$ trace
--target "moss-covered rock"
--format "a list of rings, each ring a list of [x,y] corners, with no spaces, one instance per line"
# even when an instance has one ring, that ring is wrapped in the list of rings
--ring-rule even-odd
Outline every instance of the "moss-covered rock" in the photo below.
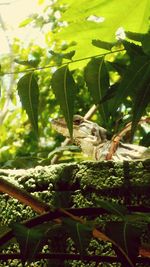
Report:
[[[0,177],[1,177],[38,197],[51,206],[74,207],[94,207],[98,206],[98,199],[102,198],[109,199],[114,199],[122,203],[129,204],[134,204],[139,203],[143,205],[150,205],[150,160],[144,160],[146,161],[116,162],[109,161],[101,162],[86,161],[79,163],[66,163],[47,166],[40,166],[29,169],[10,170],[2,169],[0,171]],[[21,221],[31,218],[37,214],[29,207],[22,204],[17,200],[2,193],[0,196],[0,226],[7,225],[12,222]],[[8,266],[17,266],[11,264]],[[72,265],[76,267],[80,265]],[[100,221],[103,219],[100,216]]]

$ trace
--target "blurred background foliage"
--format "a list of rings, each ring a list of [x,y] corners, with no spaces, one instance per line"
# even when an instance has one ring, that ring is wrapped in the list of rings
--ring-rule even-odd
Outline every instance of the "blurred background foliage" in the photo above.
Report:
[[[70,70],[77,85],[74,114],[79,114],[84,116],[94,103],[85,81],[84,74],[84,69],[92,56],[108,53],[105,59],[110,81],[112,98],[109,101],[109,115],[107,119],[107,125],[104,124],[100,112],[96,111],[92,118],[96,122],[103,127],[107,127],[110,137],[123,128],[125,124],[132,120],[132,96],[125,97],[123,104],[114,112],[112,117],[111,109],[115,104],[114,93],[132,59],[134,53],[144,53],[135,49],[140,49],[141,45],[135,37],[133,41],[136,47],[129,45],[126,52],[122,43],[118,41],[117,49],[124,50],[117,53],[113,53],[113,47],[109,54],[106,48],[107,43],[103,45],[92,45],[92,40],[99,39],[113,44],[118,40],[122,39],[123,29],[144,34],[148,32],[149,28],[149,1],[135,1],[124,0],[119,3],[117,0],[109,1],[100,1],[96,0],[92,1],[72,1],[66,0],[50,1],[46,6],[44,0],[40,0],[39,3],[43,9],[43,14],[33,14],[20,23],[20,27],[26,27],[29,25],[40,30],[43,34],[45,43],[45,47],[37,45],[32,39],[27,45],[20,39],[14,37],[13,42],[9,43],[9,54],[3,54],[0,59],[1,69],[0,128],[0,167],[7,168],[25,168],[35,166],[41,164],[50,164],[51,158],[55,151],[59,153],[59,147],[64,138],[53,130],[51,124],[51,119],[63,116],[62,111],[51,87],[51,79],[53,74],[57,68],[71,60],[76,62],[70,64]],[[39,86],[39,112],[38,116],[39,134],[39,139],[36,138],[34,131],[31,126],[26,112],[22,109],[17,90],[17,84],[19,80],[28,70],[35,68],[35,76]],[[142,145],[149,146],[149,132],[148,125],[143,125],[138,128],[134,137],[134,142]],[[70,146],[69,150],[65,151],[59,162],[70,161],[83,159],[83,155],[74,146]],[[149,115],[148,105],[143,111],[142,115]],[[70,52],[75,50],[75,55],[71,59]],[[5,32],[4,22],[1,21],[1,27]],[[150,38],[146,42],[148,48]],[[125,141],[129,141],[128,135]]]

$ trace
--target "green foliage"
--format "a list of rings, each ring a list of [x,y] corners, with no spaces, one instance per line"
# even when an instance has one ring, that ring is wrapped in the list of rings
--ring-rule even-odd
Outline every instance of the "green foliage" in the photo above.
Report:
[[[149,77],[149,60],[150,59],[145,56],[137,56],[131,63],[127,68],[122,80],[118,88],[116,95],[116,101],[114,107],[114,112],[118,106],[127,98],[125,97],[131,96],[133,100],[133,116],[132,123],[133,121],[132,132],[134,133],[136,127],[138,122],[143,114],[145,109],[149,103],[150,102],[150,98]]]
[[[34,18],[30,17],[28,18],[27,18],[23,21],[20,23],[19,27],[24,27],[33,21],[33,19]]]
[[[23,264],[25,264],[26,260],[29,264],[30,263],[35,260],[35,259],[37,255],[41,250],[45,242],[45,237],[46,239],[45,233],[42,228],[36,229],[30,229],[18,223],[15,223],[12,228],[16,238],[19,244],[21,255],[21,259]]]
[[[126,32],[126,36],[130,39],[141,43],[142,45],[143,50],[145,54],[150,55],[150,50],[149,46],[150,38],[150,34],[149,32],[146,34],[141,33],[129,32],[130,31]]]
[[[101,122],[104,127],[112,129],[112,125],[108,125],[107,120],[108,122],[109,117],[111,122],[111,112],[116,119],[121,116],[115,112],[120,109],[121,106],[126,106],[128,109],[127,103],[127,99],[132,100],[132,103],[130,103],[130,112],[129,117],[133,121],[132,128],[132,133],[134,135],[137,124],[142,116],[145,112],[148,105],[150,101],[149,96],[150,89],[149,88],[149,59],[147,55],[142,50],[142,55],[138,45],[134,45],[134,48],[136,48],[136,54],[134,49],[132,54],[130,43],[125,42],[126,53],[128,57],[128,61],[122,64],[122,73],[118,72],[119,78],[110,87],[109,83],[110,75],[106,67],[106,63],[109,62],[109,57],[101,58],[94,58],[89,62],[85,68],[85,80],[94,103],[99,105],[99,113],[101,117]],[[63,106],[67,102],[66,108],[69,106],[69,97],[67,101],[63,100],[63,104],[61,102],[61,107],[63,110]],[[118,65],[112,64],[116,71],[118,71]],[[70,115],[70,126],[72,122],[72,117]],[[69,120],[64,113],[67,122]],[[70,106],[72,106],[72,97],[71,99]],[[56,96],[59,102],[58,97]]]
[[[58,102],[59,103],[62,110],[71,136],[72,136],[72,133],[73,129],[72,125],[74,110],[74,98],[76,86],[73,78],[70,71],[69,70],[67,65],[65,66],[60,68],[53,74],[52,79],[52,87],[53,89]]]
[[[17,85],[18,93],[24,109],[25,109],[27,113],[36,135],[38,134],[38,112],[39,94],[39,90],[38,86],[34,73],[30,73],[28,74],[27,74],[20,79]]]
[[[67,53],[57,53],[51,50],[48,52],[53,56],[59,59],[60,58],[61,59],[65,58],[64,59],[72,60],[72,58],[75,54],[75,50],[71,51]]]
[[[77,46],[76,58],[79,58],[86,54],[86,56],[97,54],[98,52],[97,48],[92,48],[91,43],[91,35],[93,39],[99,39],[99,37],[104,41],[111,42],[115,42],[115,34],[119,27],[123,27],[127,31],[132,31],[136,32],[143,33],[147,32],[149,25],[148,20],[149,16],[150,2],[147,0],[142,1],[138,0],[130,1],[131,0],[116,1],[118,0],[108,1],[101,1],[97,0],[89,1],[85,0],[79,1],[59,0],[57,4],[64,4],[66,8],[62,16],[61,21],[67,21],[69,27],[63,27],[56,35],[56,37],[65,40],[69,42],[73,40],[76,41]],[[134,17],[133,14],[133,9],[134,11]]]
[[[99,206],[103,208],[110,213],[111,213],[123,219],[124,219],[125,215],[129,214],[128,213],[128,212],[127,208],[122,205],[121,205],[117,203],[112,202],[104,200],[98,200],[97,203]]]
[[[85,80],[90,92],[93,99],[94,104],[99,105],[99,112],[102,118],[102,122],[106,125],[107,125],[106,120],[107,122],[108,114],[108,107],[106,102],[100,105],[100,103],[107,92],[109,87],[109,75],[107,70],[106,65],[104,61],[104,58],[99,58],[101,59],[93,59],[89,62],[85,68]]]
[[[139,46],[122,40],[122,50],[126,51],[127,60],[123,62],[119,65],[116,58],[114,55],[113,62],[110,61],[110,51],[105,57],[92,58],[85,67],[84,74],[85,81],[91,95],[94,103],[99,106],[99,113],[102,126],[109,130],[113,128],[113,122],[111,118],[112,113],[116,121],[120,116],[120,108],[124,106],[128,111],[128,119],[132,120],[132,134],[134,134],[136,129],[137,124],[143,114],[144,115],[149,102],[149,58]],[[67,123],[70,134],[72,136],[72,128],[74,109],[75,98],[77,98],[77,87],[75,81],[74,72],[71,72],[68,67],[68,63],[64,63],[64,65],[56,70],[52,76],[51,82],[53,91]],[[18,83],[18,89],[22,104],[28,115],[34,130],[37,131],[38,101],[38,86],[33,74],[34,73],[29,73],[21,78]],[[62,54],[51,52],[53,59],[60,55],[62,59],[67,57],[67,59],[72,58],[74,51],[73,52]],[[110,81],[112,70],[114,74],[118,72],[118,78],[110,86]],[[125,57],[124,53],[118,52],[118,56],[120,54],[122,58]],[[28,64],[28,61],[17,61],[23,64]],[[115,50],[111,52],[112,54],[118,51],[117,46],[115,46]],[[113,65],[113,69],[109,66]],[[120,70],[120,65],[121,67],[121,73]],[[35,94],[35,89],[36,91],[36,97]],[[111,42],[110,45],[112,47]]]
[[[45,25],[50,23],[52,31],[43,32],[45,39],[45,48],[36,45],[31,41],[26,49],[20,39],[15,39],[12,48],[16,64],[12,63],[12,59],[3,55],[1,62],[1,74],[3,81],[1,89],[0,109],[4,115],[0,115],[1,132],[0,149],[0,161],[2,166],[7,166],[7,159],[13,167],[16,161],[19,162],[19,157],[26,158],[28,157],[37,159],[37,165],[40,162],[47,162],[48,155],[52,155],[56,151],[62,139],[59,135],[55,133],[51,127],[50,118],[56,117],[62,115],[65,117],[71,135],[72,132],[72,119],[74,113],[79,113],[84,116],[94,102],[98,106],[98,110],[93,117],[99,124],[107,129],[111,136],[121,130],[128,121],[132,120],[133,124],[132,129],[132,134],[136,134],[135,137],[142,145],[148,145],[148,138],[147,128],[140,127],[139,132],[135,132],[137,124],[141,116],[149,114],[149,33],[146,33],[148,29],[148,13],[149,1],[124,1],[120,3],[113,1],[107,1],[100,3],[96,0],[94,2],[88,1],[82,1],[82,10],[78,1],[59,0],[57,3],[53,3],[45,8],[42,15],[34,14],[22,22],[21,27],[25,27],[31,23],[42,31]],[[128,39],[124,40],[120,39],[122,32],[116,41],[115,33],[119,27],[124,27],[125,33]],[[23,107],[26,112],[21,112],[18,97],[18,92]],[[39,134],[39,142],[35,141],[35,137],[32,131]],[[12,77],[3,74],[9,72],[9,68],[13,72]],[[7,99],[10,107],[5,114],[5,106],[7,107]],[[20,73],[25,72],[29,72],[20,79]],[[56,18],[56,12],[61,13],[60,19]],[[64,27],[64,21],[68,21],[68,26]],[[15,90],[17,81],[18,81],[18,91]],[[134,17],[130,11],[134,8]],[[74,154],[71,151],[71,156],[73,161]],[[36,163],[36,160],[34,160],[33,167]],[[139,18],[135,20],[135,16]],[[93,56],[97,53],[97,57]],[[11,77],[9,81],[7,77]]]
[[[85,225],[79,222],[69,219],[63,219],[63,222],[66,228],[75,244],[76,248],[79,252],[82,257],[85,253],[86,255],[86,250],[90,242],[92,235],[92,227],[91,227],[86,224]]]
[[[18,64],[30,67],[37,67],[38,63],[39,63],[39,59],[37,58],[38,59],[30,60],[20,60],[16,59],[15,62],[15,63],[19,63]]]
[[[122,255],[118,249],[119,248],[115,248],[115,251],[123,266],[131,267],[135,266],[137,257],[139,254],[139,249],[140,241],[141,231],[138,227],[127,222],[108,222],[106,225],[106,233],[111,239],[115,241],[118,246],[125,252],[125,255],[122,252]],[[125,256],[126,254],[127,256],[126,258]]]
[[[93,45],[100,48],[107,50],[110,50],[111,52],[112,47],[115,45],[115,41],[114,43],[107,42],[100,40],[92,40],[92,45]]]

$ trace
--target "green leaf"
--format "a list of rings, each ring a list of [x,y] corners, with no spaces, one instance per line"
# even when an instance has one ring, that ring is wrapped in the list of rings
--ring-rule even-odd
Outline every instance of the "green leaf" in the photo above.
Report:
[[[113,240],[114,240],[117,245],[124,251],[124,255],[117,247],[115,247],[115,251],[118,257],[121,261],[123,265],[124,266],[128,267],[135,266],[136,260],[139,253],[140,239],[142,232],[136,225],[126,222],[109,222],[106,224],[106,228],[105,231],[107,235],[108,236]]]
[[[131,59],[131,60],[135,58],[136,57],[142,55],[140,56],[144,55],[144,53],[141,46],[137,45],[133,43],[127,42],[125,39],[123,42],[124,47],[126,50]]]
[[[60,68],[53,74],[52,79],[52,87],[54,91],[56,98],[60,106],[66,121],[70,134],[70,136],[72,136],[73,128],[73,117],[74,105],[75,93],[76,85],[71,73],[68,68],[68,66],[65,66]]]
[[[77,249],[81,255],[81,256],[85,254],[86,252],[86,250],[92,237],[92,227],[73,220],[67,218],[63,219],[64,225],[66,226],[69,233],[76,246]]]
[[[133,108],[132,112],[133,112],[132,124],[131,135],[133,136],[134,133],[136,129],[138,123],[140,119],[144,113],[146,108],[150,102],[150,67],[148,64],[147,68],[143,68],[145,69],[145,73],[144,73],[142,78],[141,76],[141,81],[139,81],[139,82],[136,95],[135,96],[133,103]]]
[[[146,224],[150,223],[150,213],[139,212],[135,212],[133,213],[127,214],[125,217],[125,219],[127,222],[136,224],[140,226],[141,225],[148,225]]]
[[[150,33],[143,35],[142,41],[142,45],[143,51],[146,53],[144,54],[150,55]]]
[[[39,63],[39,59],[35,60],[28,60],[24,61],[26,60],[21,60],[15,59],[15,61],[14,59],[15,63],[26,66],[31,67],[37,67],[38,63]]]
[[[96,59],[94,58],[89,62],[85,68],[85,80],[93,99],[95,105],[96,103],[96,105],[100,103],[107,92],[109,87],[109,77],[108,73],[104,60],[104,58]],[[100,114],[104,123],[106,124],[108,114],[107,103],[102,103],[104,104],[99,105],[99,108]]]
[[[98,40],[94,39],[93,41],[92,39],[92,45],[96,46],[97,47],[108,50],[112,51],[111,50],[114,45],[115,45],[115,41],[114,43],[102,41],[103,40]]]
[[[97,200],[97,204],[101,206],[100,207],[104,208],[107,211],[115,215],[124,219],[124,216],[128,214],[129,212],[125,206],[121,205],[120,204],[105,200]]]
[[[148,57],[144,56],[138,56],[134,58],[134,59],[128,67],[122,79],[117,91],[115,99],[116,99],[116,101],[114,107],[114,112],[118,108],[121,103],[123,103],[127,96],[135,95],[138,91],[140,92],[141,88],[146,84],[148,76],[147,78],[147,76],[149,72],[149,66],[150,60]]]
[[[63,58],[67,59],[72,60],[72,58],[75,54],[76,51],[74,50],[67,53],[63,53],[62,56],[63,54]]]
[[[24,226],[18,223],[15,223],[12,227],[14,234],[19,244],[21,255],[21,257],[24,264],[26,261],[30,263],[30,262],[34,261],[34,260],[39,252],[40,252],[42,248],[45,243],[46,238],[45,235],[45,231],[43,231],[43,228],[31,229]]]
[[[50,229],[47,234],[49,238],[50,242],[49,243],[49,251],[53,253],[66,253],[68,245],[67,238],[68,240],[68,236],[67,229],[63,226],[65,225],[55,224]],[[66,265],[66,261],[63,260],[58,257],[57,258],[51,259],[48,261],[48,265],[46,264],[46,266],[51,267],[65,267]]]
[[[101,101],[99,102],[102,103],[113,98],[114,98],[115,94],[117,90],[116,84],[115,84],[111,86],[103,97]]]
[[[146,133],[143,128],[140,128],[140,131],[142,135],[142,139],[140,140],[139,145],[143,146],[150,147],[150,132]]]
[[[130,31],[125,31],[126,37],[127,37],[132,40],[139,42],[141,42],[143,37],[143,33],[132,32]]]
[[[25,27],[26,26],[33,21],[34,18],[32,17],[30,17],[22,21],[19,25],[19,27]]]
[[[38,85],[33,72],[23,76],[18,82],[17,86],[18,92],[23,108],[25,109],[33,128],[37,136],[38,134],[38,113],[39,95],[39,90]]]
[[[119,27],[123,27],[127,31],[142,32],[140,33],[146,32],[149,28],[149,18],[150,2],[147,0],[134,0],[132,1],[128,0],[120,1],[114,0],[110,1],[88,0],[82,0],[82,9],[80,0],[58,0],[57,4],[65,4],[65,11],[62,15],[62,21],[68,21],[68,26],[63,28],[58,32],[56,37],[60,39],[66,40],[68,43],[72,41],[76,41],[77,45],[76,54],[76,59],[83,57],[83,55],[90,56],[99,53],[100,49],[95,47],[91,45],[91,35],[93,39],[98,39],[99,37],[107,42],[115,42],[115,33]],[[88,21],[88,17],[92,15],[103,18],[102,22],[97,23],[93,21]],[[132,15],[134,10],[134,16]]]
[[[75,50],[71,51],[67,53],[57,53],[52,50],[50,50],[49,53],[54,56],[64,58],[70,60],[72,60],[72,58],[75,54]]]
[[[142,45],[143,50],[145,53],[146,54],[150,55],[150,34],[149,32],[145,34],[132,32],[126,32],[126,36],[130,39],[132,39],[132,40],[140,42]]]

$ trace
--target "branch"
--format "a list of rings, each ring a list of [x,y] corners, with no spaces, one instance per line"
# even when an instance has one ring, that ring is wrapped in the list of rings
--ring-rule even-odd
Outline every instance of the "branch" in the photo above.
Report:
[[[120,141],[125,134],[129,131],[131,131],[132,126],[132,122],[129,122],[120,133],[112,137],[111,144],[108,154],[106,156],[106,160],[111,160],[112,158],[112,157],[116,151]],[[150,122],[150,118],[143,118],[137,123],[140,124],[144,122],[148,123]]]
[[[0,178],[0,192],[2,192],[7,194],[12,197],[17,199],[22,203],[29,206],[35,211],[40,214],[49,210],[51,208],[45,203],[44,203],[34,196],[33,196],[29,193],[23,189],[22,189],[11,183],[7,181],[1,177]]]
[[[104,54],[99,54],[87,57],[81,58],[74,60],[68,61],[67,63],[63,63],[58,67],[61,67],[66,65],[71,64],[78,62],[84,61],[85,60],[89,60],[93,58],[96,58],[105,56],[109,54],[112,54],[120,52],[125,51],[125,49],[119,49],[119,50],[103,53]],[[59,66],[55,64],[51,64],[53,65],[45,65],[47,66],[33,68],[27,69],[21,71],[5,72],[1,75],[5,76],[3,75],[10,75],[8,74],[12,75],[15,74],[26,73],[36,71],[38,71],[51,68],[56,67],[57,67]]]

